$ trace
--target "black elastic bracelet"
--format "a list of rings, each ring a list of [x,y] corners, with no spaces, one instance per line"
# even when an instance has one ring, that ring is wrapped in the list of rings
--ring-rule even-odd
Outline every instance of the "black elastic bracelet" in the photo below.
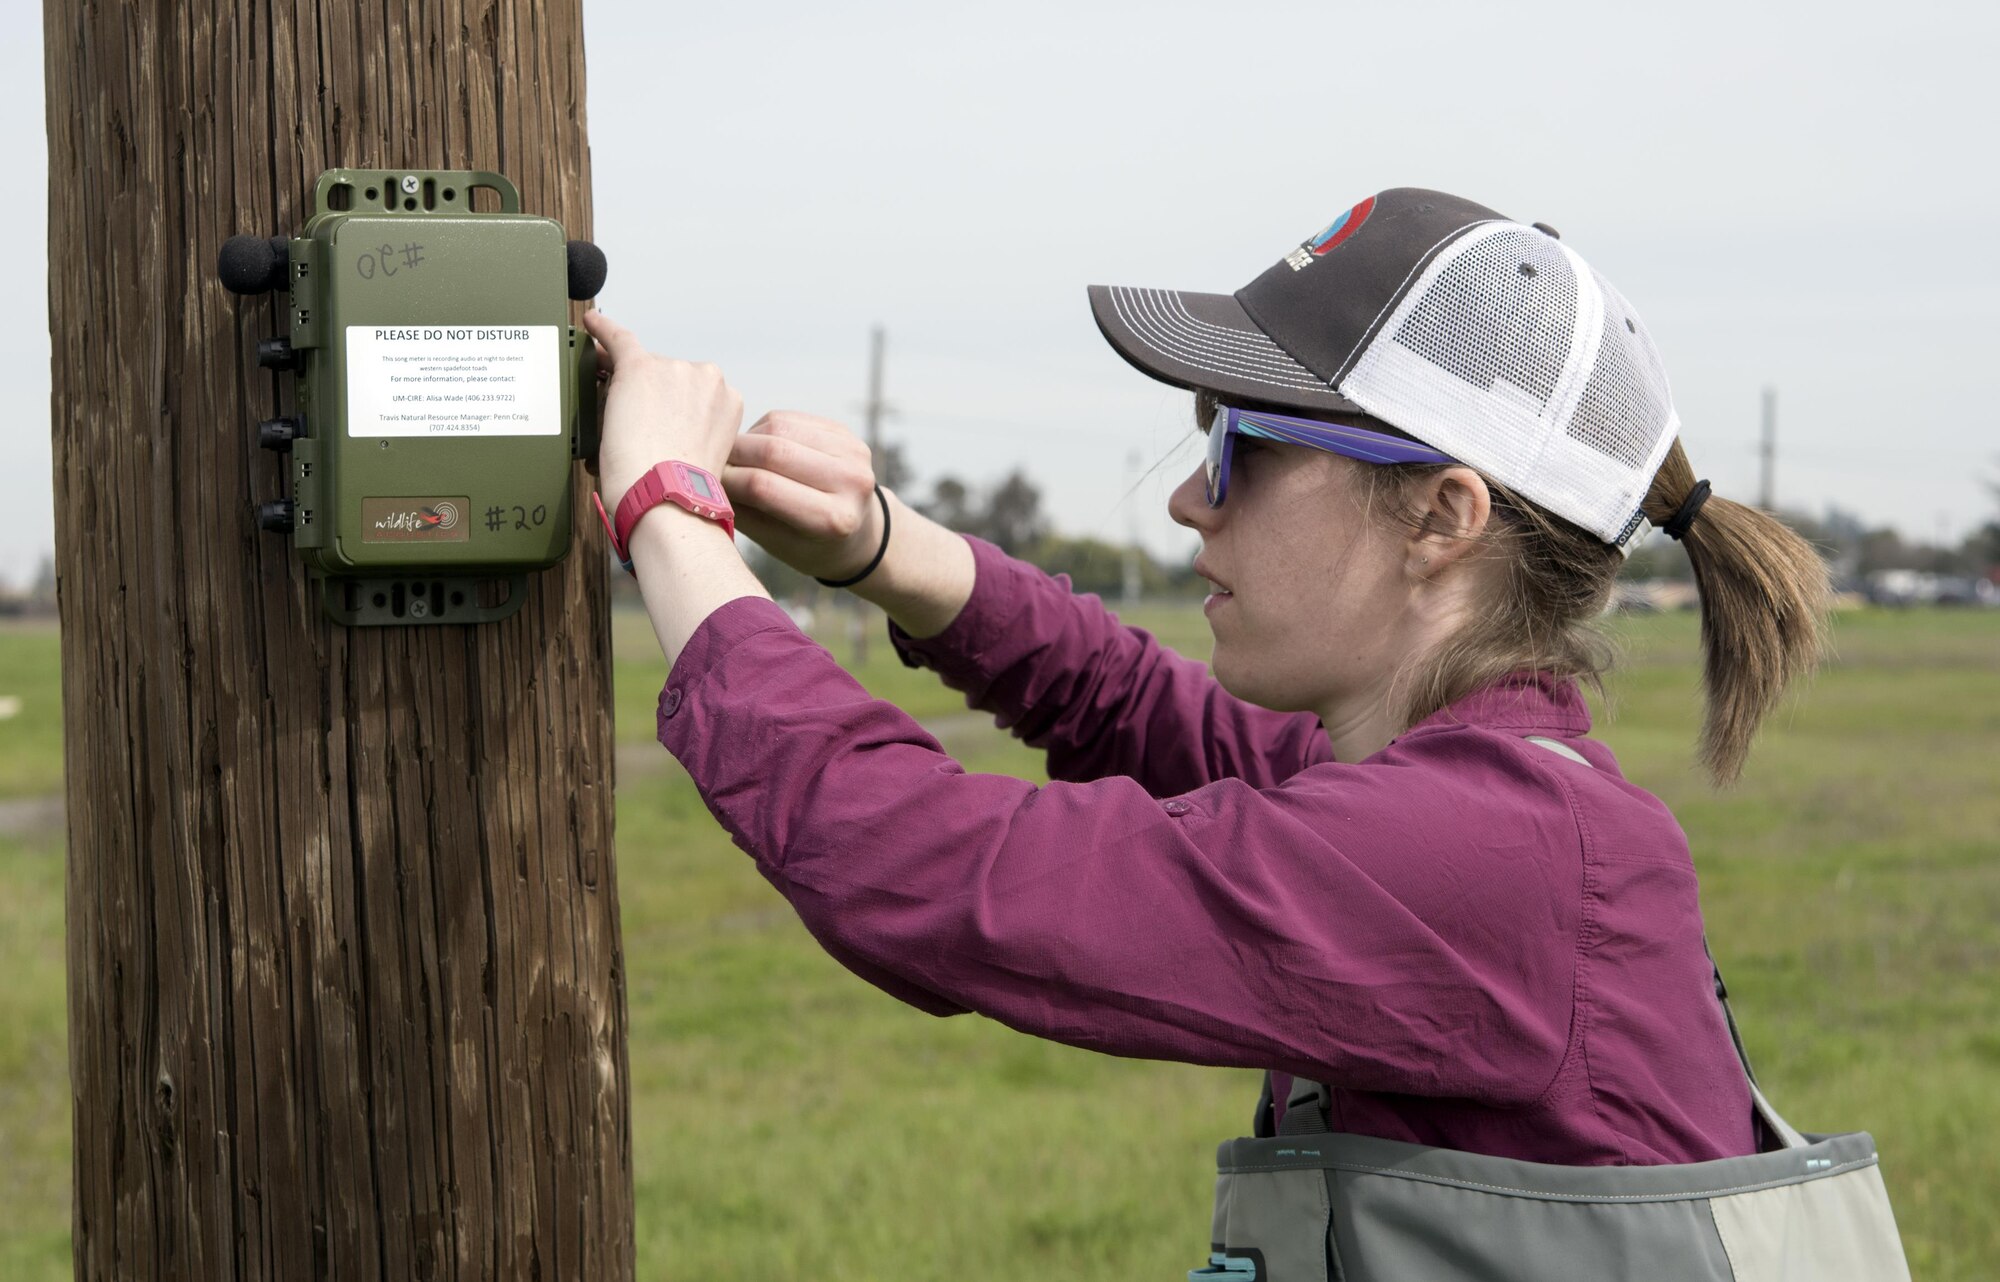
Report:
[[[1660,529],[1670,538],[1678,541],[1685,536],[1701,508],[1710,496],[1710,483],[1706,480],[1699,480],[1673,515]]]
[[[874,557],[860,573],[848,579],[836,581],[815,577],[815,581],[829,588],[846,588],[858,583],[868,577],[882,561],[888,547],[890,531],[890,515],[885,496],[878,483],[873,490],[879,502],[884,520],[884,528],[882,542]]]

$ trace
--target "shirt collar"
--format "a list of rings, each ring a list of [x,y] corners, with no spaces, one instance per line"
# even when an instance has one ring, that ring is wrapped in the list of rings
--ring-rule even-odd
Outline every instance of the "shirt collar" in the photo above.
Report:
[[[1400,739],[1433,727],[1469,725],[1517,733],[1541,733],[1564,737],[1586,735],[1592,726],[1589,711],[1575,680],[1524,671],[1510,674],[1457,700],[1415,724]]]

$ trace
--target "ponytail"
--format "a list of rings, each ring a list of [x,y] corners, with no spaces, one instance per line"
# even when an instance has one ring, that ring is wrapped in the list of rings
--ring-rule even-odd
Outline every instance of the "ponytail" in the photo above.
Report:
[[[1754,732],[1790,684],[1814,671],[1825,655],[1830,586],[1826,564],[1809,543],[1766,512],[1712,496],[1700,504],[1681,536],[1699,589],[1704,667],[1705,711],[1699,744],[1699,758],[1716,785],[1727,785],[1739,778]],[[1641,508],[1649,521],[1662,526],[1676,517],[1698,484],[1681,444],[1676,440],[1656,474]]]

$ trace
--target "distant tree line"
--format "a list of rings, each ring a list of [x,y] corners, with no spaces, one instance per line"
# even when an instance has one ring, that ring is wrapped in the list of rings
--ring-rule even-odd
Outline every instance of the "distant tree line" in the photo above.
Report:
[[[1872,577],[1888,571],[1911,571],[1970,579],[1991,576],[2000,566],[2000,518],[1989,520],[1960,541],[1930,543],[1908,540],[1892,527],[1871,527],[1855,514],[1830,504],[1820,516],[1796,511],[1779,511],[1778,517],[1818,549],[1827,560],[1839,587],[1858,589]],[[1657,535],[1631,557],[1624,570],[1625,578],[1691,581],[1692,569],[1680,545]],[[1995,486],[1995,497],[2000,500],[2000,486]]]
[[[55,562],[52,554],[43,554],[34,577],[24,590],[15,591],[0,582],[0,617],[40,617],[53,618],[57,611]]]

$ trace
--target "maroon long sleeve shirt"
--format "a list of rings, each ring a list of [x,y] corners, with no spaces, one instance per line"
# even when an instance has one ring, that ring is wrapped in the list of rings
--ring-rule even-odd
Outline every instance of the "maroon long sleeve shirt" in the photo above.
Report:
[[[1116,1055],[1273,1070],[1330,1083],[1335,1130],[1545,1162],[1584,1164],[1689,1162],[1754,1152],[1750,1097],[1712,987],[1687,840],[1663,803],[1623,779],[1572,684],[1519,677],[1479,692],[1422,721],[1362,763],[1337,763],[1314,715],[1272,713],[1229,696],[1199,662],[1182,658],[1042,572],[972,538],[977,578],[971,600],[944,634],[920,641],[890,629],[905,662],[925,665],[1048,757],[1049,785],[964,771],[915,720],[868,694],[770,601],[734,600],[705,619],[673,667],[659,704],[659,739],[686,768],[712,812],[833,957],[895,997],[938,1015],[977,1011],[1024,1032]],[[1589,759],[1590,768],[1524,741],[1527,734],[1559,738]]]

